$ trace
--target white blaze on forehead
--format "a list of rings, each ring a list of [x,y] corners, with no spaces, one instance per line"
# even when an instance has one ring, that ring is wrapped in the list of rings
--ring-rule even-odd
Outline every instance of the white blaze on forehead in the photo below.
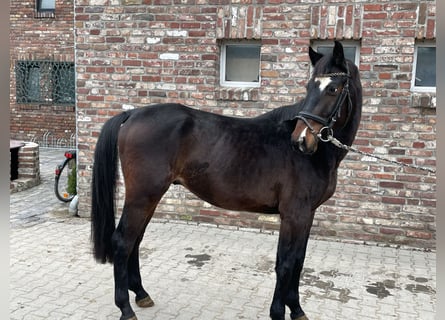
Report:
[[[319,86],[320,92],[324,92],[322,91],[332,82],[332,78],[330,77],[316,77],[315,79],[316,83],[318,81],[320,82]]]

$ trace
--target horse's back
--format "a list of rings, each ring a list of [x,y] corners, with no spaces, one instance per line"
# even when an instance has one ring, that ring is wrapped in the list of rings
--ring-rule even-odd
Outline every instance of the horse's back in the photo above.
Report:
[[[175,141],[182,144],[187,143],[188,139],[199,140],[199,144],[204,147],[207,145],[212,146],[219,141],[224,141],[227,145],[232,144],[242,145],[247,144],[249,139],[253,140],[251,143],[258,146],[269,143],[271,139],[280,140],[285,133],[280,129],[284,128],[275,117],[268,118],[264,116],[252,118],[244,118],[230,117],[196,109],[179,104],[159,104],[143,107],[132,111],[130,117],[122,126],[120,135],[122,142],[122,148],[125,145],[140,144],[143,140],[145,144],[150,140],[155,140],[159,143],[171,143],[175,144]],[[142,141],[139,136],[143,137]],[[278,140],[273,143],[277,144]]]
[[[158,104],[139,108],[131,111],[131,114],[127,121],[122,125],[119,135],[119,147],[124,148],[143,143],[148,143],[152,140],[159,142],[172,138],[175,132],[179,130],[187,130],[187,125],[189,128],[193,121],[193,114],[195,110],[179,104]]]
[[[200,157],[204,157],[206,152],[213,148],[220,137],[224,127],[225,118],[216,114],[202,111],[179,104],[158,104],[140,108],[132,111],[130,116],[120,129],[119,138],[119,149],[121,161],[134,163],[137,158],[144,164],[156,163],[159,168],[168,166],[168,171],[177,174],[181,169],[181,165]]]

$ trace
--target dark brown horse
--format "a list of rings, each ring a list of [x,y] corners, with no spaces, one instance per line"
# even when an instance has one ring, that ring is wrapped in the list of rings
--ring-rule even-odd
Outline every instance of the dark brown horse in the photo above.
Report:
[[[337,177],[337,168],[347,152],[321,140],[331,133],[344,144],[351,145],[357,132],[361,116],[362,92],[358,69],[351,61],[345,59],[342,45],[336,41],[332,54],[323,56],[309,48],[309,56],[314,67],[305,99],[294,105],[284,106],[254,118],[246,119],[228,117],[192,109],[179,104],[160,104],[124,112],[108,120],[103,127],[96,146],[92,182],[92,238],[94,242],[94,256],[100,262],[114,262],[115,302],[122,312],[121,319],[137,319],[129,303],[129,290],[134,291],[137,305],[144,307],[152,306],[153,302],[142,286],[139,263],[139,246],[146,228],[161,198],[172,183],[181,184],[203,200],[222,208],[280,215],[281,221],[276,262],[276,286],[270,310],[271,319],[285,319],[285,305],[291,309],[291,319],[307,319],[299,303],[299,280],[315,210],[335,193]],[[126,188],[125,201],[119,224],[115,228],[114,195],[119,155]]]

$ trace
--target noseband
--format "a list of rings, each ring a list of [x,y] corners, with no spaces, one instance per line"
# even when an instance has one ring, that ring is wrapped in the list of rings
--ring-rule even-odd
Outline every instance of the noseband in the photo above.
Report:
[[[350,77],[349,70],[348,68],[347,73],[342,72],[334,73],[322,74],[317,77],[346,77],[346,81],[342,89],[342,91],[338,97],[330,115],[326,118],[316,115],[306,111],[300,111],[295,118],[303,121],[313,134],[317,135],[324,141],[322,136],[325,130],[327,135],[332,135],[332,128],[337,120],[341,115],[341,107],[344,103],[347,97],[348,99],[348,119],[346,119],[345,124],[348,122],[352,105],[351,99],[349,91],[349,81]],[[318,134],[315,131],[311,125],[309,124],[308,119],[313,120],[323,125],[323,127]]]

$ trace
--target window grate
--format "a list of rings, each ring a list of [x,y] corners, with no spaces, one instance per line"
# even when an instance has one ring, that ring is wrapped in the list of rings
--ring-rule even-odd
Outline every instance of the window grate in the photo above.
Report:
[[[38,60],[32,61],[17,61],[15,68],[16,78],[16,102],[19,104],[26,104],[71,105],[75,103],[75,74],[74,63],[70,62],[62,62]]]

